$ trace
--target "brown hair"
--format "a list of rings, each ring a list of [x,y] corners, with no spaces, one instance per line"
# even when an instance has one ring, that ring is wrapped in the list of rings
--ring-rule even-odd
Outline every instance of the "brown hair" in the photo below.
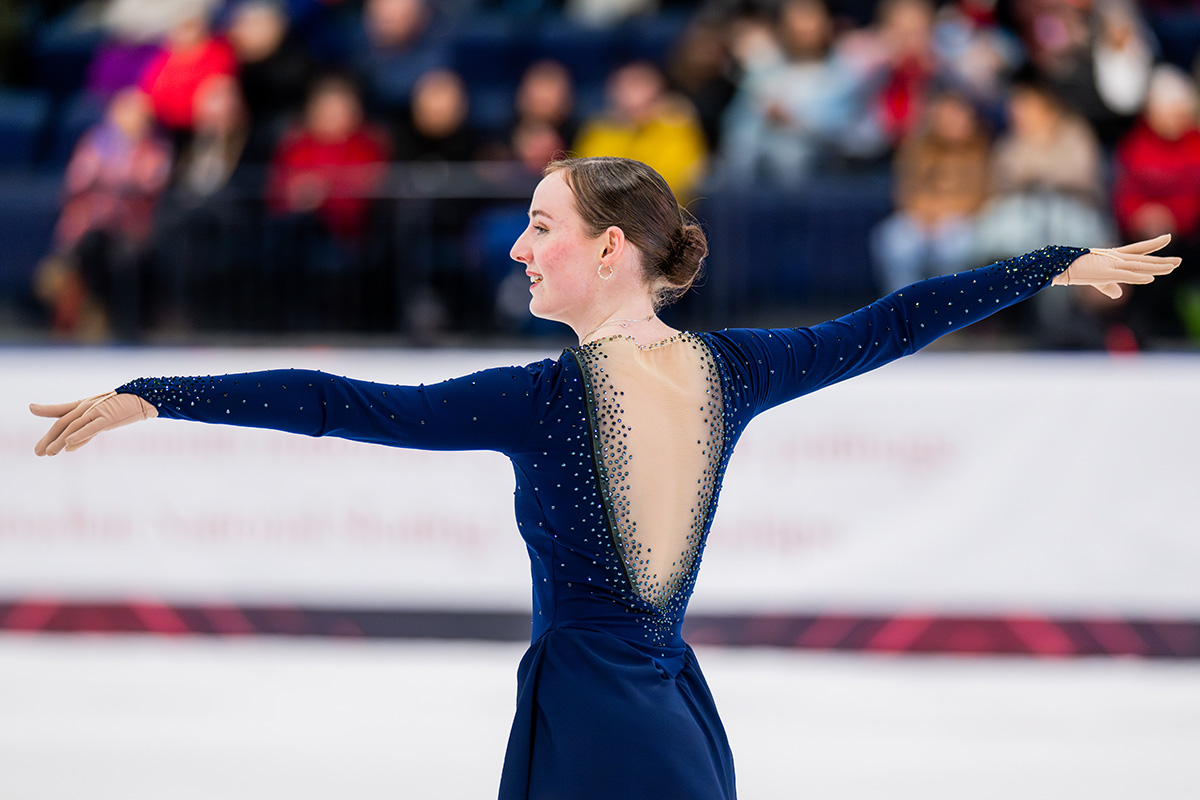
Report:
[[[697,278],[708,250],[705,234],[691,214],[679,204],[665,180],[648,165],[633,159],[610,157],[556,159],[544,168],[543,176],[561,171],[574,196],[577,210],[591,236],[599,236],[611,226],[620,228],[629,242],[640,252],[645,279],[654,292],[656,308],[669,304],[684,294]]]

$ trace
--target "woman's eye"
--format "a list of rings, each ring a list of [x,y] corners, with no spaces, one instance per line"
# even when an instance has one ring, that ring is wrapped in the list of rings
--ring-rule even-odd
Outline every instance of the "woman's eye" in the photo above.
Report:
[[[539,234],[547,232],[548,229],[543,226],[535,225],[534,228]]]

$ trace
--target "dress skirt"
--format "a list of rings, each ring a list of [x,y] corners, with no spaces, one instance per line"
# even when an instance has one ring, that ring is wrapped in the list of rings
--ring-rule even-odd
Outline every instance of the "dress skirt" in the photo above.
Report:
[[[506,754],[499,796],[501,800],[665,800],[733,800],[735,788],[732,754],[710,692],[691,648],[684,644],[676,656],[658,659],[622,639],[599,631],[562,627],[550,630],[531,645],[519,666],[517,708]]]

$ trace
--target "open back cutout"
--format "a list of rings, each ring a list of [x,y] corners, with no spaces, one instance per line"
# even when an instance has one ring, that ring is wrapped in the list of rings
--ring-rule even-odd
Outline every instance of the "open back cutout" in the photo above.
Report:
[[[694,564],[701,545],[714,489],[724,436],[721,385],[710,351],[698,337],[685,333],[643,348],[625,336],[609,337],[579,348],[579,362],[592,389],[590,413],[593,426],[593,447],[611,532],[633,591],[645,601],[665,611]]]

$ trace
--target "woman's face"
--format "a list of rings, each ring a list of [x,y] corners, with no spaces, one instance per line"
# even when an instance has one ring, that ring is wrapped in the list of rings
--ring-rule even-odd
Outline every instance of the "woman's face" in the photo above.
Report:
[[[604,236],[590,237],[575,207],[574,196],[561,170],[544,177],[534,192],[529,213],[529,225],[513,245],[509,256],[525,265],[530,281],[531,300],[530,309],[535,316],[571,324],[583,318],[600,286],[598,269],[604,250]]]

